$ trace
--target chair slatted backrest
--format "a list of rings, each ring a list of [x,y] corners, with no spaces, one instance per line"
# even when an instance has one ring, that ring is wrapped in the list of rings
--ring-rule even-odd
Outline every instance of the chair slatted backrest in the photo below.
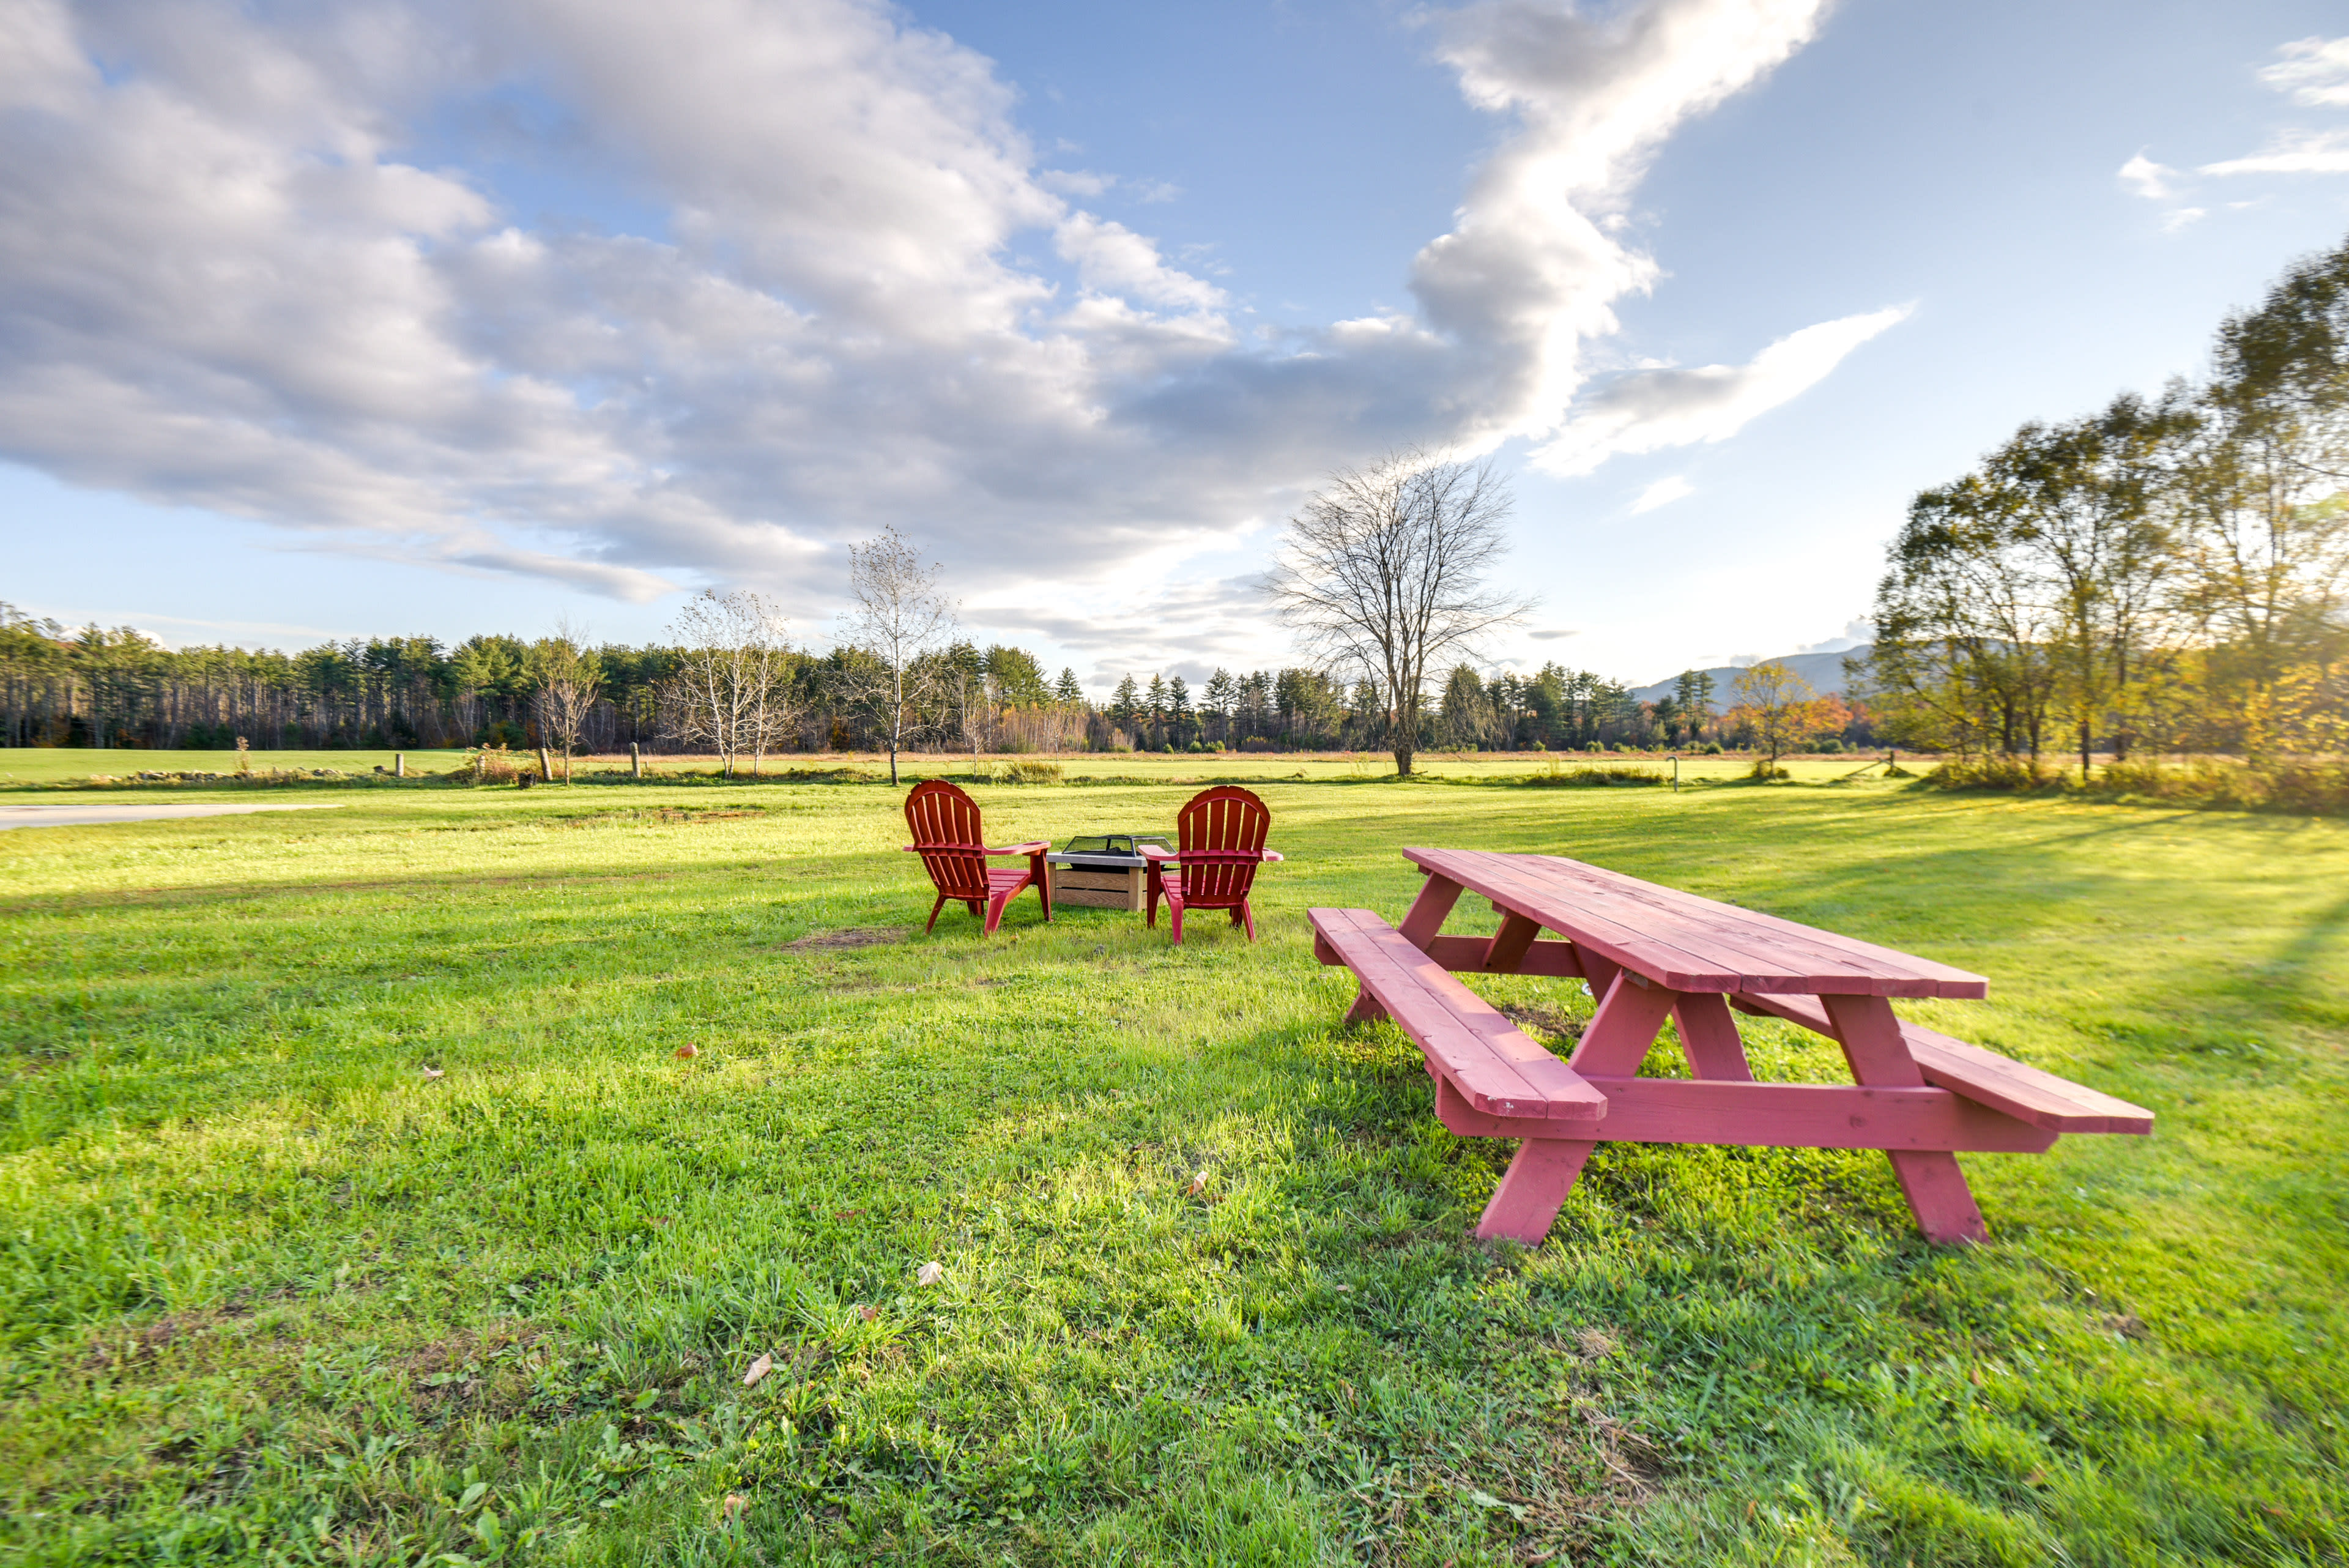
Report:
[[[908,795],[904,808],[915,845],[938,891],[947,898],[964,899],[987,898],[988,887],[979,807],[962,789],[944,780],[929,780],[916,785]]]
[[[1185,900],[1195,905],[1235,904],[1248,897],[1268,833],[1272,813],[1254,793],[1236,786],[1216,786],[1194,796],[1178,814],[1178,852]]]

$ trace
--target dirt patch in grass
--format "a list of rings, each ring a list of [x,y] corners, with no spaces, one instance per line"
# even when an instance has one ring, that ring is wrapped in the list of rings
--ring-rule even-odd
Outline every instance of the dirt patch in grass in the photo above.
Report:
[[[777,950],[791,953],[822,952],[893,944],[904,941],[907,934],[905,929],[891,927],[846,928],[811,935],[780,946]]]
[[[529,1403],[532,1388],[529,1374],[533,1349],[545,1334],[537,1324],[522,1324],[486,1330],[468,1328],[412,1346],[395,1362],[406,1379],[411,1402],[420,1414],[430,1415],[482,1409],[502,1417],[514,1415]]]
[[[1553,1008],[1539,1005],[1503,1004],[1496,1009],[1521,1028],[1528,1028],[1540,1036],[1557,1041],[1570,1043],[1579,1038],[1587,1021],[1571,1017]]]
[[[625,826],[643,824],[667,825],[703,823],[755,818],[766,815],[765,808],[759,806],[733,809],[664,805],[652,807],[610,810],[555,819],[558,826],[574,828]]]

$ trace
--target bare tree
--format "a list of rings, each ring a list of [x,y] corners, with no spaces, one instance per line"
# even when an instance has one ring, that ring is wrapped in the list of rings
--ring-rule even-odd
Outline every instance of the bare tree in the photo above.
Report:
[[[746,751],[754,757],[754,772],[762,767],[764,751],[780,742],[794,719],[786,622],[774,607],[754,590],[738,589],[723,594],[706,589],[683,607],[669,632],[679,647],[679,662],[667,691],[679,733],[688,742],[706,741],[718,752],[725,775],[732,778],[738,760]]]
[[[868,657],[842,660],[841,683],[848,700],[872,715],[888,741],[891,783],[898,784],[898,758],[906,740],[920,731],[956,673],[943,657],[957,627],[956,606],[938,587],[939,566],[923,563],[917,552],[891,527],[878,536],[851,549],[851,590],[855,607],[845,616],[843,640]]]
[[[1488,461],[1466,464],[1408,447],[1391,452],[1365,469],[1340,471],[1291,519],[1283,556],[1266,581],[1280,618],[1296,631],[1309,658],[1371,680],[1386,708],[1381,727],[1401,776],[1408,776],[1423,739],[1427,682],[1444,659],[1472,654],[1480,636],[1522,618],[1535,602],[1487,585],[1486,576],[1508,547],[1502,529],[1513,505],[1507,484]]]
[[[584,646],[584,633],[561,618],[553,637],[542,639],[531,649],[532,673],[538,682],[534,701],[543,734],[554,742],[563,754],[564,783],[571,782],[571,760],[600,691],[603,673],[599,657]]]

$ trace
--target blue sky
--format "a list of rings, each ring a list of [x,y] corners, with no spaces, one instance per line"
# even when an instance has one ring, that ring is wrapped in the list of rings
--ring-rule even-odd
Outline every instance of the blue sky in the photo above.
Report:
[[[174,642],[551,628],[559,616],[620,641],[656,639],[688,591],[744,582],[781,597],[807,641],[830,639],[849,542],[893,525],[950,566],[974,634],[1021,642],[1087,676],[1279,662],[1287,651],[1252,590],[1287,512],[1330,469],[1410,440],[1490,452],[1516,476],[1516,576],[1544,605],[1493,662],[1561,660],[1632,680],[1847,636],[1909,493],[1951,475],[2027,417],[2060,417],[2200,367],[2212,327],[2296,256],[2349,234],[2349,52],[2336,8],[2307,5],[1928,5],[1919,0],[1656,0],[1635,5],[926,4],[892,10],[840,0],[92,6],[16,0],[0,114],[0,597],[41,615],[139,624]]]

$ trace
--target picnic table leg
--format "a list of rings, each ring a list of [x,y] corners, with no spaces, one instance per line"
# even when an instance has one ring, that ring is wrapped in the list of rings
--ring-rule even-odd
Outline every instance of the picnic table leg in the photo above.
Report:
[[[1463,891],[1460,884],[1433,874],[1428,875],[1398,931],[1423,952],[1439,930]],[[1383,1019],[1387,1012],[1364,986],[1342,1022],[1348,1025]]]
[[[1544,1238],[1597,1143],[1593,1139],[1529,1138],[1522,1140],[1505,1177],[1486,1206],[1475,1232],[1478,1238],[1507,1237],[1533,1246]],[[1606,987],[1598,1014],[1585,1031],[1570,1064],[1578,1073],[1626,1076],[1635,1075],[1677,996],[1661,987],[1647,988],[1619,971]]]
[[[1533,1247],[1544,1240],[1596,1143],[1590,1140],[1527,1138],[1521,1141],[1509,1168],[1483,1212],[1474,1234],[1479,1239],[1507,1238]]]
[[[1682,1047],[1695,1078],[1751,1082],[1754,1077],[1740,1036],[1724,998],[1717,993],[1681,993],[1673,1008]]]
[[[1987,1240],[1987,1226],[1952,1152],[1930,1150],[1888,1150],[1892,1168],[1922,1232],[1932,1243],[1950,1244]],[[1880,997],[1827,995],[1821,998],[1857,1083],[1872,1086],[1921,1086],[1925,1080],[1910,1054],[1889,1002]]]
[[[1541,929],[1537,922],[1521,914],[1512,911],[1507,913],[1500,928],[1489,943],[1483,967],[1488,971],[1501,973],[1516,972]]]

